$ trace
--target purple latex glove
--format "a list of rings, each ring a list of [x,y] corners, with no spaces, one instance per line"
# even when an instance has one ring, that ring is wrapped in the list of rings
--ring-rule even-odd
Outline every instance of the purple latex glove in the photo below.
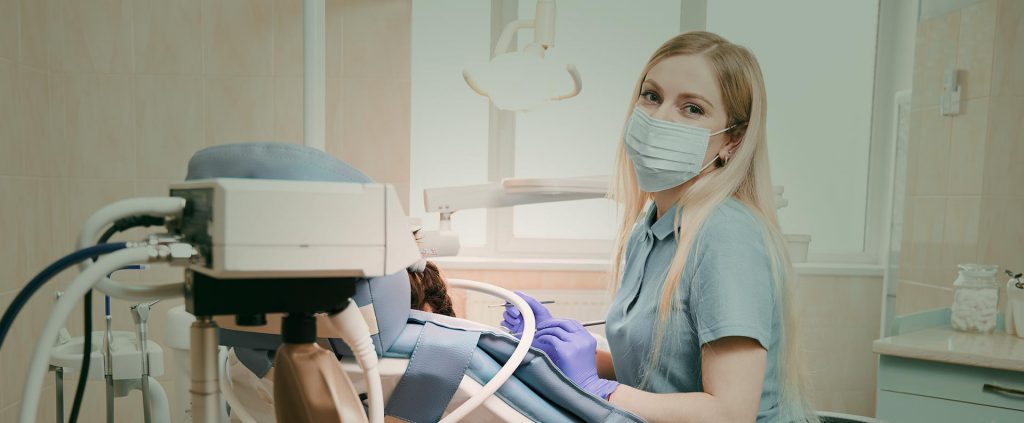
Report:
[[[507,305],[503,316],[503,321],[499,324],[508,330],[517,338],[521,338],[524,328],[523,320],[519,310],[515,306]],[[548,309],[535,299],[521,292],[517,291],[515,293],[527,302],[535,315],[535,320],[538,327],[543,322],[551,319],[552,317]]]
[[[533,345],[546,353],[560,370],[581,388],[606,400],[619,385],[618,381],[602,379],[598,377],[596,365],[596,349],[597,341],[578,321],[569,319],[549,319],[537,325],[538,330]]]

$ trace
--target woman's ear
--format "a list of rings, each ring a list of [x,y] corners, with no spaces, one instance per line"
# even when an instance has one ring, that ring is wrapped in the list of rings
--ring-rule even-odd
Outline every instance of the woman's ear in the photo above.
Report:
[[[745,136],[746,124],[740,124],[728,132],[728,139],[723,145],[719,155],[723,159],[727,161],[730,160],[738,149]]]

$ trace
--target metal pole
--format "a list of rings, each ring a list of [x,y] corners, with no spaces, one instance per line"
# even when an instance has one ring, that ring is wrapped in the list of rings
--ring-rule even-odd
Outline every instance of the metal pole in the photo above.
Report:
[[[63,380],[63,367],[52,367],[55,373],[56,395],[56,423],[63,423],[64,419],[64,399],[63,395],[64,391]]]
[[[221,414],[220,408],[221,396],[219,389],[217,354],[218,341],[217,336],[217,326],[210,316],[197,316],[191,327],[191,380],[192,418],[195,423],[212,423],[219,422]]]

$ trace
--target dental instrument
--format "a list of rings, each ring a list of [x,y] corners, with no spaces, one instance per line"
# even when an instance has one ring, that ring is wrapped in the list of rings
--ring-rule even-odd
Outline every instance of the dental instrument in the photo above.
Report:
[[[150,376],[149,357],[147,349],[148,327],[149,314],[151,309],[160,299],[147,303],[142,303],[134,305],[130,308],[132,317],[137,327],[142,369],[142,373],[141,377],[144,418],[147,423],[152,422],[151,393],[149,383]]]
[[[168,246],[139,245],[132,243],[123,243],[120,250],[108,254],[86,269],[75,278],[64,292],[42,330],[29,366],[22,398],[19,421],[23,423],[35,422],[44,377],[48,369],[47,362],[51,354],[52,344],[60,329],[74,309],[77,302],[83,298],[86,292],[96,286],[102,277],[124,266],[142,262],[171,260],[171,250]],[[172,257],[178,260],[185,257]]]
[[[112,328],[112,323],[110,309],[110,299],[109,295],[105,295],[105,320],[106,326],[103,346],[104,356],[104,370],[106,417],[107,423],[113,423],[114,419],[114,392],[112,352],[113,337]],[[83,366],[83,375],[87,371]]]

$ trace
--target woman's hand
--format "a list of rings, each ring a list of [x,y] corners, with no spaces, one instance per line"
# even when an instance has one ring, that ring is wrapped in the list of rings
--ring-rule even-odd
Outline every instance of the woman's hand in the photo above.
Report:
[[[521,338],[524,328],[523,320],[520,311],[515,307],[507,304],[503,316],[503,320],[500,325],[508,330],[517,338]],[[517,291],[515,293],[526,301],[529,305],[535,316],[536,325],[539,329],[541,323],[553,318],[547,308],[535,299],[521,292]]]
[[[581,388],[606,400],[618,386],[618,382],[611,380],[601,379],[598,375],[596,364],[596,340],[578,321],[569,319],[550,319],[537,325],[538,330],[533,345],[546,353],[561,371]]]

